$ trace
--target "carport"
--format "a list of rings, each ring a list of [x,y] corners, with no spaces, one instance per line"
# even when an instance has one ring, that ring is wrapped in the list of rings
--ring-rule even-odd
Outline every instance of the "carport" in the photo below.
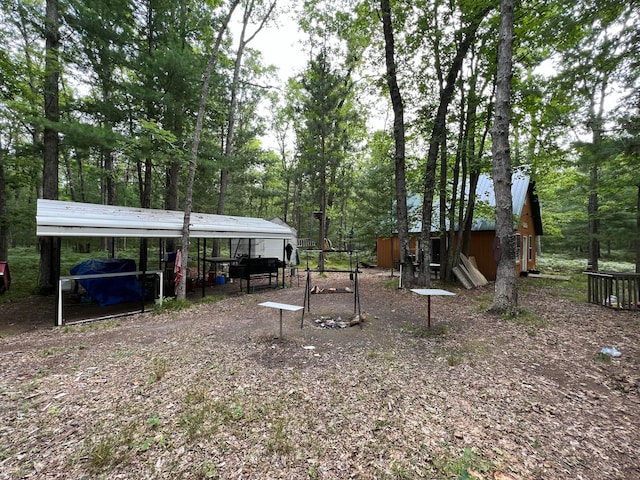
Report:
[[[157,239],[161,242],[170,238],[181,239],[185,212],[94,204],[43,199],[38,199],[36,219],[38,237],[111,238],[138,238],[143,240],[144,249],[148,239]],[[272,222],[258,218],[196,213],[192,213],[190,219],[190,239],[198,239],[198,258],[200,253],[200,240],[203,240],[205,253],[207,239],[246,239],[251,242],[260,239],[278,239],[283,241],[283,255],[285,244],[292,238],[290,229]],[[55,325],[62,325],[62,280],[59,279],[57,292],[58,300],[58,311]],[[204,254],[198,261],[205,273],[205,258]],[[145,270],[136,273],[143,275],[153,272]]]

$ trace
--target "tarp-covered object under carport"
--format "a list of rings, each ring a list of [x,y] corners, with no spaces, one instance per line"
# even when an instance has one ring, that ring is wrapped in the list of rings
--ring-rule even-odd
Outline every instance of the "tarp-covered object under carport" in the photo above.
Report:
[[[142,292],[141,287],[136,277],[132,276],[122,276],[110,278],[97,278],[78,280],[78,283],[86,290],[90,297],[102,307],[127,302],[142,302]],[[135,261],[130,259],[117,259],[110,258],[106,259],[88,259],[71,268],[71,275],[108,274],[112,273],[135,272],[136,268]]]
[[[69,237],[116,237],[159,238],[181,238],[185,213],[176,211],[137,208],[42,199],[38,199],[36,219],[38,236]],[[212,238],[288,239],[291,235],[290,229],[263,219],[256,218],[196,213],[191,213],[189,230],[191,238]]]

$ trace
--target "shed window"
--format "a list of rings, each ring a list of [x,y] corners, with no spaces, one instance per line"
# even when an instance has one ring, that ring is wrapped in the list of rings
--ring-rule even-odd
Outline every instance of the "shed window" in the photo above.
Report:
[[[531,261],[533,258],[533,244],[532,235],[529,235],[528,248],[529,249],[528,254],[528,259]]]

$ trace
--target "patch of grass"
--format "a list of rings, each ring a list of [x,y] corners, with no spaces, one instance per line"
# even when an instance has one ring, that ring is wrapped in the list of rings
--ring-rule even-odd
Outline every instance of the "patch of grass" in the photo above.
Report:
[[[198,478],[203,479],[213,479],[218,478],[216,467],[214,462],[208,460],[204,460],[200,466]]]
[[[159,417],[155,412],[148,420],[147,422],[149,427],[153,430],[155,430],[159,428],[161,422]]]
[[[391,463],[390,468],[391,474],[389,478],[395,480],[409,480],[414,479],[414,475],[410,469],[400,464],[397,459],[393,459]]]
[[[318,473],[314,466],[310,466],[308,469],[308,475],[310,480],[316,480],[320,477],[318,477]]]
[[[184,299],[180,299],[173,297],[163,297],[161,305],[159,302],[154,304],[153,311],[157,314],[162,313],[168,311],[179,311],[191,307],[192,303],[188,300]]]
[[[161,357],[153,357],[152,362],[152,372],[149,377],[149,382],[152,383],[159,381],[163,378],[166,373],[168,369],[167,361]]]
[[[206,434],[205,425],[205,421],[210,410],[206,404],[200,405],[190,405],[180,417],[179,422],[185,432],[188,441],[192,441],[202,435]]]
[[[285,423],[285,419],[282,417],[278,417],[271,423],[271,430],[266,441],[267,450],[271,453],[288,454],[293,450],[293,446],[289,438],[290,436]]]
[[[45,358],[60,353],[69,352],[77,350],[83,350],[87,348],[85,344],[80,344],[76,345],[71,345],[63,347],[49,348],[44,349],[40,351],[40,355]]]
[[[85,441],[83,452],[87,462],[88,469],[93,473],[101,472],[109,468],[120,464],[126,460],[129,451],[129,448],[133,441],[133,431],[130,427],[126,427],[119,429],[111,429],[110,433],[103,435],[93,435],[88,437]]]
[[[188,440],[192,441],[197,438],[202,437],[210,437],[222,427],[226,428],[245,419],[247,415],[245,405],[233,398],[229,399],[212,399],[204,387],[199,385],[188,391],[185,397],[183,411],[179,418],[179,424],[183,427]],[[252,412],[249,412],[249,416],[252,416]]]
[[[396,353],[393,351],[374,349],[370,350],[367,350],[366,354],[367,358],[374,359],[378,359],[391,362],[396,359]]]
[[[438,356],[444,357],[448,365],[452,367],[463,363],[466,359],[470,359],[473,363],[473,358],[478,355],[483,355],[488,351],[488,347],[484,342],[478,341],[472,341],[470,342],[465,342],[461,345],[453,348],[438,349],[437,352]]]
[[[384,283],[384,288],[391,289],[398,289],[398,281],[397,277],[396,279],[391,278],[393,279],[385,280]]]
[[[478,301],[478,306],[476,307],[476,311],[480,312],[484,312],[488,310],[491,306],[493,302],[493,296],[491,295],[481,295],[476,298],[477,303]]]
[[[593,357],[594,361],[602,363],[610,363],[611,361],[611,356],[601,352],[597,352]]]
[[[112,464],[116,463],[116,457],[118,445],[117,439],[113,436],[106,436],[89,445],[87,458],[89,469],[94,472],[100,471]]]
[[[216,303],[225,299],[228,298],[222,295],[212,295],[210,296],[206,296],[201,299],[200,299],[198,303],[208,304],[211,303]]]
[[[528,327],[529,329],[534,328],[543,328],[547,326],[547,321],[543,318],[528,309],[524,308],[519,308],[514,311],[509,313],[505,313],[501,315],[502,319],[508,321],[512,321],[518,324]]]
[[[445,335],[448,333],[449,329],[448,325],[443,323],[439,323],[428,328],[424,325],[417,325],[413,323],[406,322],[402,327],[402,331],[412,336],[419,338],[437,338]]]
[[[90,331],[102,330],[100,331],[109,330],[121,326],[120,321],[113,319],[106,319],[108,320],[92,321],[76,325],[67,325],[63,327],[62,333],[80,333]]]
[[[453,367],[454,366],[461,364],[463,360],[463,355],[461,352],[457,351],[451,353],[446,356],[446,360],[448,365]]]
[[[557,253],[552,254],[546,253],[537,257],[537,265],[540,270],[546,273],[560,273],[565,274],[580,273],[586,270],[588,262],[587,257],[577,257],[572,255]],[[620,258],[625,255],[619,255],[615,252],[612,252],[611,258],[599,259],[599,270],[604,271],[633,272],[635,268],[633,262]]]
[[[460,456],[455,457],[441,456],[437,456],[433,458],[433,465],[438,474],[438,478],[446,479],[469,480],[476,478],[486,478],[483,474],[487,474],[492,470],[492,466],[491,462],[481,459],[475,454],[471,448],[465,448]]]
[[[236,422],[244,417],[244,409],[243,405],[221,400],[217,400],[212,403],[212,409],[217,415],[217,420],[221,423],[228,424]]]
[[[563,280],[548,278],[529,278],[531,277],[522,278],[519,284],[520,290],[524,293],[534,290],[539,291],[540,288],[544,288],[550,297],[550,301],[553,301],[553,297],[557,297],[566,298],[576,302],[583,303],[587,303],[587,276],[582,273],[575,273],[566,275],[570,278],[567,280]]]
[[[53,355],[56,351],[55,349],[51,348],[47,348],[40,351],[40,356],[45,357],[45,358]]]

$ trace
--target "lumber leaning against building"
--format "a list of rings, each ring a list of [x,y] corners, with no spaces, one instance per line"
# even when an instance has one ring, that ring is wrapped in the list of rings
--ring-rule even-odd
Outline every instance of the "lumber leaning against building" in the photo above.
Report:
[[[535,189],[535,183],[531,181],[529,175],[519,170],[513,173],[512,184],[513,211],[518,220],[514,227],[517,253],[516,274],[536,270],[536,255],[539,236],[543,235],[539,202]],[[470,236],[469,257],[474,257],[481,273],[489,280],[496,280],[496,265],[493,255],[493,244],[495,236],[495,218],[482,218],[476,211]],[[377,265],[382,268],[396,268],[399,257],[399,246],[397,234],[387,236],[379,236],[377,240]],[[481,175],[476,190],[476,206],[482,205],[495,208],[495,198],[492,178],[487,175]],[[420,224],[415,224],[410,230],[410,246],[413,251],[419,251]],[[432,229],[432,243],[437,244],[440,240],[438,231]],[[437,256],[439,249],[435,244],[431,251]],[[431,263],[439,263],[439,258],[431,258]],[[438,222],[434,220],[433,226],[437,227]]]

